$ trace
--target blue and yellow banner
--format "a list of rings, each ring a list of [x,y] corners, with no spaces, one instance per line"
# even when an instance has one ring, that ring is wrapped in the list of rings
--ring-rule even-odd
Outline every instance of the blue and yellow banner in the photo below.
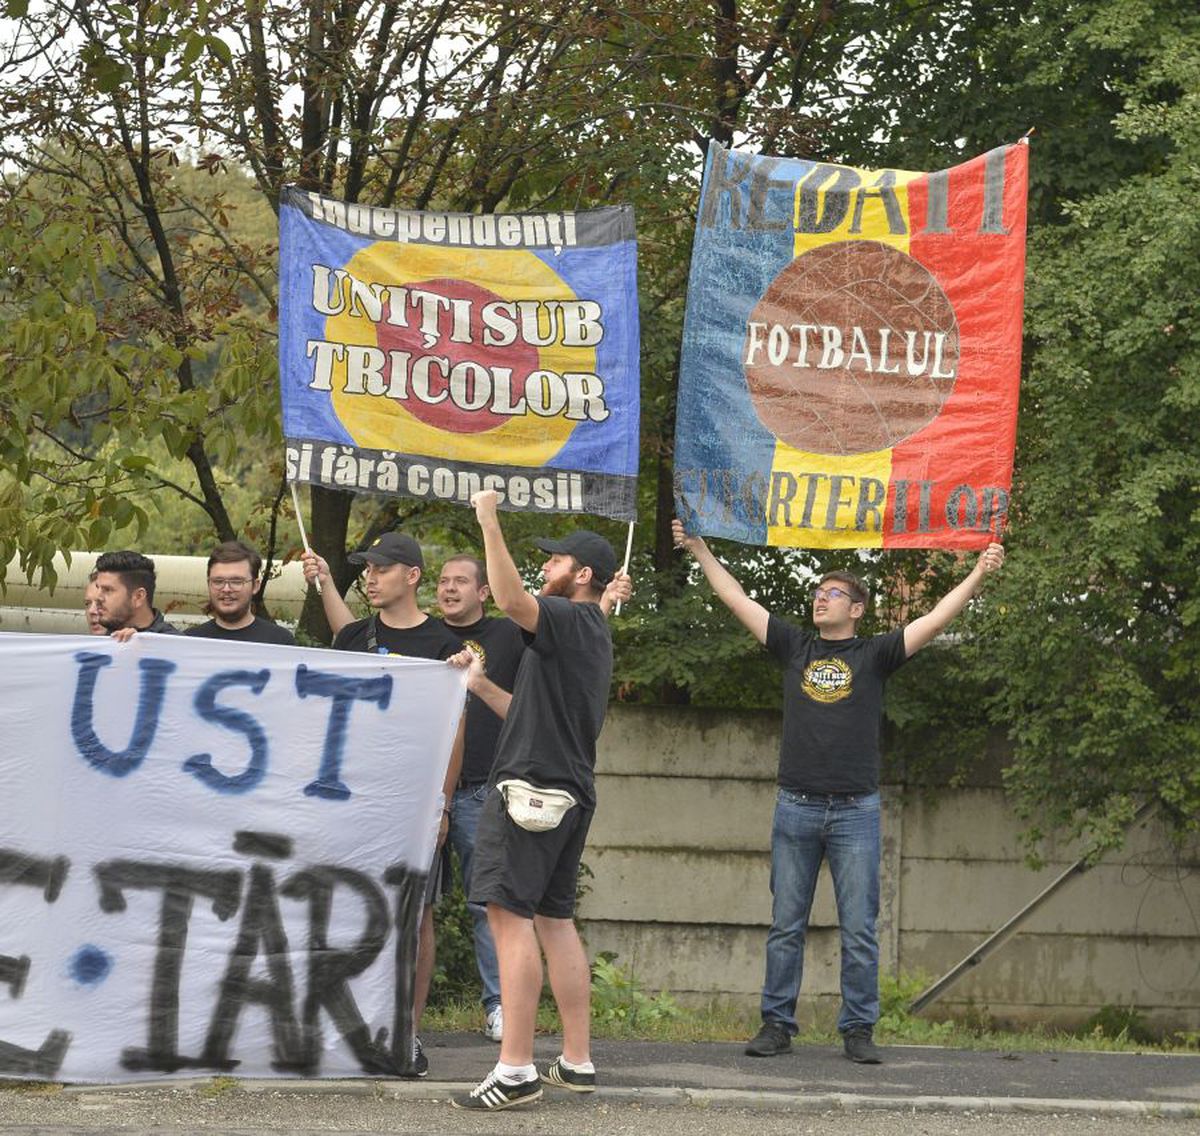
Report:
[[[337,489],[466,502],[480,487],[498,490],[503,508],[539,512],[584,512],[630,521],[635,519],[639,416],[639,340],[634,222],[631,208],[519,214],[463,214],[395,210],[347,203],[288,187],[280,208],[280,372],[287,478]]]
[[[930,173],[866,169],[729,151],[714,143],[709,150],[697,225],[685,321],[677,417],[675,484],[676,511],[689,531],[753,544],[801,547],[982,547],[1003,526],[1009,506],[1020,372],[1028,146],[1004,146],[951,169]]]

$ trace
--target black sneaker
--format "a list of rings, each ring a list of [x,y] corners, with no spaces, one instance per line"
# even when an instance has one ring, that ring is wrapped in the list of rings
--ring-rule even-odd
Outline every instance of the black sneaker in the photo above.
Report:
[[[777,1022],[768,1021],[763,1023],[757,1035],[746,1044],[745,1053],[752,1056],[767,1057],[790,1052],[792,1048],[791,1037],[786,1028]]]
[[[536,1077],[529,1081],[516,1084],[511,1084],[501,1081],[494,1070],[470,1093],[454,1096],[451,1101],[454,1108],[477,1111],[497,1111],[535,1102],[542,1096],[542,1086],[540,1078]]]
[[[862,1064],[880,1064],[882,1060],[880,1053],[873,1041],[872,1031],[868,1029],[857,1029],[846,1032],[843,1036],[844,1052],[846,1057],[851,1061]]]
[[[560,1055],[549,1067],[544,1076],[545,1081],[556,1086],[578,1093],[587,1093],[595,1091],[596,1085],[596,1077],[594,1072],[582,1072],[566,1067]]]
[[[427,1076],[429,1064],[419,1037],[414,1037],[411,1068],[403,1076],[423,1078]]]

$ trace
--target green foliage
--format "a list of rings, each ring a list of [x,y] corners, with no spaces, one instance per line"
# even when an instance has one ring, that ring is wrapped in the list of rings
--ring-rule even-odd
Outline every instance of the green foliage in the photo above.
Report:
[[[1156,1041],[1155,1036],[1148,1026],[1142,1014],[1134,1006],[1124,1007],[1107,1004],[1085,1022],[1080,1032],[1082,1036],[1101,1038],[1138,1044],[1150,1044]]]
[[[429,999],[430,1007],[441,1008],[457,1004],[471,1005],[478,1011],[480,992],[480,982],[474,951],[473,922],[461,884],[461,871],[455,855],[455,886],[447,891],[435,911],[435,926],[437,958]]]
[[[639,983],[631,974],[615,965],[617,955],[612,952],[601,952],[592,965],[591,998],[591,1014],[594,1022],[610,1029],[618,1027],[632,1031],[644,1030],[663,1022],[679,1018],[682,1010],[665,991],[652,996],[643,992]]]
[[[935,1022],[912,1016],[907,1009],[912,1002],[930,983],[929,977],[923,973],[894,975],[880,972],[880,1017],[876,1026],[877,1037],[881,1040],[919,1044],[941,1044],[953,1035],[957,1027],[953,1021]]]
[[[1195,832],[1200,819],[1200,724],[1194,712],[1195,676],[1200,670],[1200,647],[1194,633],[1200,602],[1200,325],[1196,298],[1200,291],[1200,218],[1194,208],[1200,149],[1200,15],[1170,3],[1125,4],[1130,21],[1114,21],[1104,5],[1077,5],[1077,38],[1138,61],[1137,73],[1122,83],[1123,109],[1113,122],[1120,143],[1154,150],[1141,171],[1111,184],[1095,183],[1087,196],[1064,206],[1068,222],[1032,238],[1028,330],[1031,347],[1019,448],[1020,481],[1009,563],[980,629],[988,648],[978,655],[994,720],[1004,723],[1015,745],[1015,761],[1006,778],[1036,836],[1050,826],[1089,835],[1100,849],[1118,843],[1139,799],[1156,794],[1182,829]]]
[[[486,211],[631,202],[638,214],[643,428],[637,600],[615,623],[618,697],[774,707],[779,673],[668,549],[676,372],[701,149],[709,136],[772,152],[859,163],[934,169],[1017,137],[1034,125],[1026,362],[1008,568],[957,626],[955,650],[926,653],[891,684],[889,758],[910,782],[958,773],[996,730],[1010,737],[1016,755],[1007,783],[1036,836],[1058,827],[1112,845],[1144,795],[1156,794],[1183,831],[1200,826],[1200,723],[1193,709],[1200,625],[1200,215],[1195,208],[1200,152],[1200,16],[1187,0],[891,0],[808,6],[773,0],[735,6],[719,19],[707,4],[412,5],[386,30],[372,6],[348,6],[337,21],[312,22],[312,6],[7,2],[16,65],[0,107],[0,365],[0,552],[52,585],[56,551],[144,543],[164,552],[188,551],[237,533],[284,555],[298,543],[280,500],[274,205],[286,180],[376,204]],[[903,623],[963,574],[954,557],[899,553],[815,557],[769,549],[721,548],[737,576],[767,606],[806,619],[806,590],[817,570],[848,563],[868,578],[879,600],[866,632]],[[470,513],[421,502],[380,504],[316,494],[310,536],[337,568],[348,544],[388,523],[415,527],[433,550],[478,547]],[[538,518],[505,518],[521,563]],[[595,524],[623,545],[619,525]]]

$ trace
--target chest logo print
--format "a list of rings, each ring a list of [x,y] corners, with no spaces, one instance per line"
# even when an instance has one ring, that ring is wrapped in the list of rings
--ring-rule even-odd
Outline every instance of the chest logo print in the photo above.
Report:
[[[825,703],[837,702],[849,697],[852,692],[852,671],[848,664],[839,657],[816,660],[808,664],[803,673],[802,688],[805,694],[814,701]]]

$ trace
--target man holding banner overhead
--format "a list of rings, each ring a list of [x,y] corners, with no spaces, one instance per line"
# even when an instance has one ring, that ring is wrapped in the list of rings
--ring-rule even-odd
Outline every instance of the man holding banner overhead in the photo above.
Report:
[[[930,172],[867,170],[802,159],[736,152],[710,145],[697,221],[681,356],[675,458],[676,544],[692,551],[718,596],[785,669],[783,734],[772,848],[773,916],[762,1001],[763,1026],[746,1051],[763,1057],[790,1050],[808,914],[819,865],[826,858],[832,870],[842,936],[840,1029],[849,1059],[868,1064],[880,1060],[871,1035],[878,1013],[879,721],[885,679],[954,619],[1004,554],[988,535],[1002,529],[1009,505],[1019,385],[1028,145],[1001,146],[952,169]],[[972,573],[924,616],[886,635],[860,640],[854,631],[869,602],[865,587],[850,573],[829,573],[813,591],[813,635],[754,602],[699,538],[702,534],[775,547],[984,549]]]
[[[486,906],[499,961],[504,1030],[499,1063],[473,1091],[454,1098],[455,1107],[490,1112],[530,1103],[542,1096],[542,1083],[532,1058],[535,1020],[542,983],[541,952],[545,953],[551,986],[563,1025],[563,1051],[546,1072],[548,1082],[578,1093],[595,1090],[595,1072],[590,1055],[590,967],[573,920],[579,862],[595,805],[595,744],[606,713],[612,669],[612,641],[600,600],[618,565],[608,540],[582,529],[561,540],[538,540],[538,547],[550,554],[542,567],[544,583],[539,595],[528,594],[502,535],[495,491],[482,491],[473,500],[484,538],[489,582],[496,605],[524,631],[528,647],[521,660],[477,833],[470,899]]]
[[[538,513],[592,513],[632,523],[636,515],[639,411],[639,345],[635,231],[631,207],[495,215],[401,210],[344,202],[285,186],[280,203],[280,382],[287,481],[342,490],[469,504],[481,494],[508,509]],[[612,662],[606,627],[602,653]],[[506,1007],[504,1046],[509,1045]]]
[[[891,632],[861,640],[854,631],[870,599],[861,580],[847,572],[826,573],[812,593],[812,621],[817,634],[799,628],[752,599],[700,538],[687,535],[678,519],[673,523],[675,544],[693,554],[717,596],[784,668],[784,706],[776,807],[772,831],[772,923],[767,942],[766,975],[761,999],[762,1027],[745,1049],[751,1056],[772,1056],[789,1051],[797,1026],[795,1010],[802,977],[806,931],[820,865],[827,860],[833,881],[841,938],[841,1009],[837,1023],[848,1059],[874,1065],[881,1060],[871,1034],[879,1015],[877,918],[879,903],[880,827],[880,727],[885,679],[941,633],[979,589],[985,575],[1001,568],[1005,552],[999,543],[988,544],[968,576],[923,616]]]

